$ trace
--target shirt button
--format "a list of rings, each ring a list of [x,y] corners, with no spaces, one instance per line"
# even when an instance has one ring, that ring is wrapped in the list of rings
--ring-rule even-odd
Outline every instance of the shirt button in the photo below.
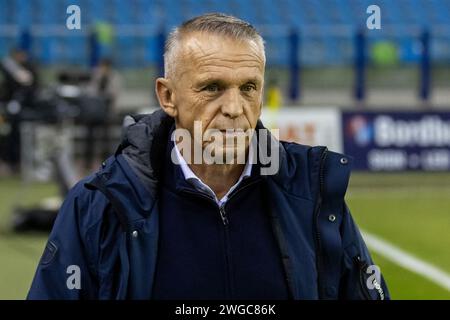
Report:
[[[136,230],[132,232],[132,237],[137,238],[138,236],[138,230],[137,232]]]
[[[336,216],[334,214],[330,214],[328,217],[328,219],[330,222],[334,222],[336,220]]]

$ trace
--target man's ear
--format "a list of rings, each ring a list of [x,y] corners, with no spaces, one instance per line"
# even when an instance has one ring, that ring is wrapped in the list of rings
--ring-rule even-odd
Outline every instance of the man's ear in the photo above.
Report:
[[[174,100],[175,96],[169,80],[165,78],[157,78],[155,85],[155,90],[159,103],[161,107],[169,116],[173,117],[177,117],[177,108],[175,107]]]

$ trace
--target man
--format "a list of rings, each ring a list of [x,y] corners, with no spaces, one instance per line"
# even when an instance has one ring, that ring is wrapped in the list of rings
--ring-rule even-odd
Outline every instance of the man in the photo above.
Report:
[[[250,24],[236,18],[220,14],[207,14],[188,21],[172,32],[167,41],[165,55],[165,77],[156,80],[156,91],[162,110],[140,118],[126,130],[125,136],[115,155],[107,160],[98,172],[77,184],[64,202],[37,270],[28,298],[33,299],[61,298],[67,299],[388,299],[388,293],[381,275],[369,271],[374,268],[369,253],[344,201],[344,196],[349,176],[350,159],[321,147],[311,147],[277,141],[272,137],[257,133],[265,130],[259,120],[263,94],[265,58],[262,38]],[[275,171],[267,170],[265,147],[270,147],[270,158],[279,164]],[[235,141],[244,136],[239,142],[231,145],[223,141]],[[214,131],[205,139],[208,130]]]

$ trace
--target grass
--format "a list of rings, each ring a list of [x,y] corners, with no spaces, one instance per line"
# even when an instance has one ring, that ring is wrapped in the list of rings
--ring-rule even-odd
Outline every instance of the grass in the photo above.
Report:
[[[448,230],[450,223],[450,174],[366,174],[356,173],[352,177],[347,196],[347,201],[354,217],[360,227],[433,264],[450,273],[450,236]],[[37,183],[26,187],[16,178],[0,179],[0,299],[24,299],[46,241],[46,235],[35,233],[22,235],[11,233],[8,228],[12,209],[19,203],[26,206],[35,203],[46,197],[57,195],[57,189],[55,185],[47,183]],[[450,299],[450,293],[426,279],[401,267],[373,252],[374,261],[379,265],[388,284],[393,299]]]
[[[31,283],[34,272],[43,250],[47,238],[46,234],[39,233],[21,234],[15,234],[11,232],[9,228],[10,224],[11,212],[17,204],[24,206],[35,204],[45,197],[53,196],[57,195],[57,189],[55,185],[47,183],[39,183],[28,186],[23,185],[18,178],[0,179],[0,269],[0,299],[24,299]]]
[[[2,234],[0,237],[0,257],[1,261],[0,286],[0,299],[24,299],[28,291],[38,262],[43,251],[47,236],[40,234],[30,235],[6,235]]]
[[[437,300],[450,299],[450,292],[449,292],[433,283],[407,270],[402,268],[395,264],[372,252],[372,256],[376,264],[379,266],[387,284],[392,299],[397,299],[420,300],[427,299]]]
[[[450,223],[450,173],[410,174],[355,174],[351,181],[347,197],[347,201],[354,217],[360,227],[390,242],[413,255],[437,266],[450,274],[450,253],[448,249],[450,245],[450,236],[448,230]],[[429,281],[398,266],[373,253],[375,262],[379,265],[387,280],[393,299],[450,299],[450,293]]]

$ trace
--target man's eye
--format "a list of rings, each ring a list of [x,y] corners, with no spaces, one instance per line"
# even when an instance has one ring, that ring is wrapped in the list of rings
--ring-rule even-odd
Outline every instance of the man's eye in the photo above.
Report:
[[[205,86],[203,90],[210,92],[215,92],[219,91],[219,86],[216,84],[212,84]]]
[[[256,90],[256,86],[253,84],[246,84],[242,86],[241,89],[241,90],[245,91],[249,91]]]

